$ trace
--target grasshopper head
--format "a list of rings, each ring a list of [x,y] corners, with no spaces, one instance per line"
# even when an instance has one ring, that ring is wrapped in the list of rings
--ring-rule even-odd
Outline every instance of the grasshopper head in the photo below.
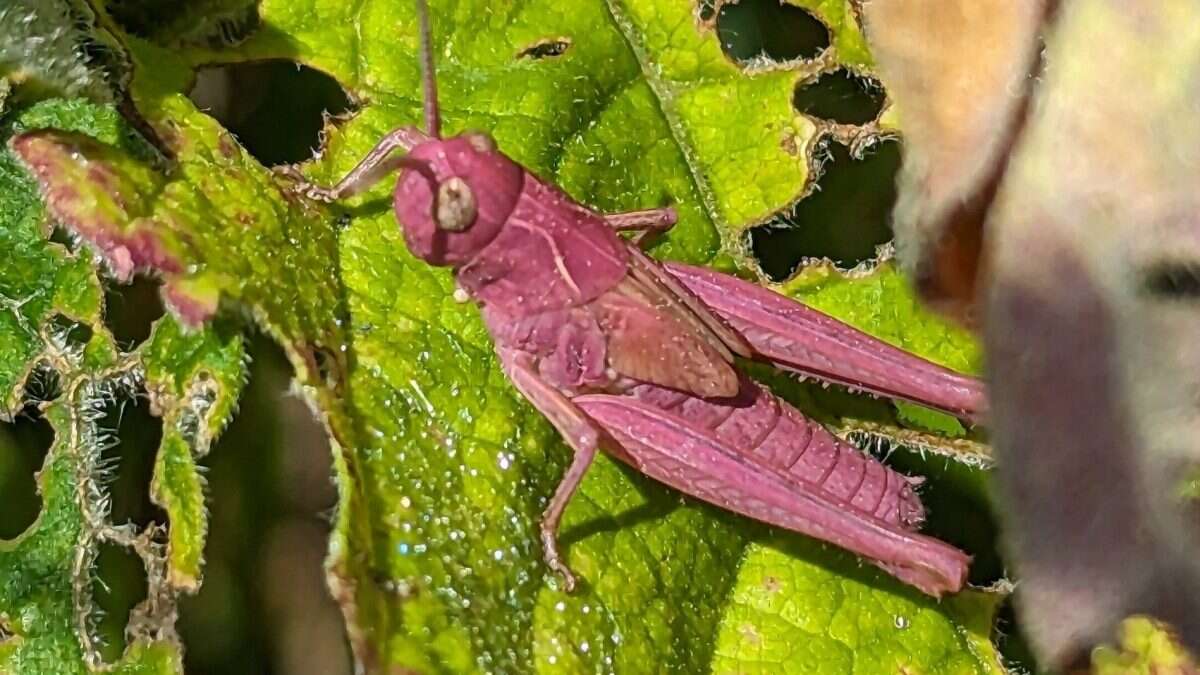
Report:
[[[410,251],[430,264],[456,267],[466,263],[496,237],[512,212],[523,187],[524,170],[497,149],[493,140],[485,134],[469,132],[449,139],[433,139],[416,146],[408,156],[410,160],[397,182],[394,197],[394,208]]]

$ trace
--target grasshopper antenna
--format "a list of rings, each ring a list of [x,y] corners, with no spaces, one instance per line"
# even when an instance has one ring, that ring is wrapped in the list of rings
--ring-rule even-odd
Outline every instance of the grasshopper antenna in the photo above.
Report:
[[[426,131],[431,137],[440,138],[440,118],[438,104],[432,51],[429,13],[427,0],[417,0],[417,11],[420,23],[420,54],[424,95],[424,107],[426,127]]]

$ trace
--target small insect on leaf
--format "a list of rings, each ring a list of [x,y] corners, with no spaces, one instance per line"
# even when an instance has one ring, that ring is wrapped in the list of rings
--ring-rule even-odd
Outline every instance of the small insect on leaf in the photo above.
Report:
[[[571,45],[570,39],[566,38],[558,38],[556,39],[549,39],[540,41],[520,51],[518,55],[520,58],[524,58],[536,60],[560,56],[567,52]]]

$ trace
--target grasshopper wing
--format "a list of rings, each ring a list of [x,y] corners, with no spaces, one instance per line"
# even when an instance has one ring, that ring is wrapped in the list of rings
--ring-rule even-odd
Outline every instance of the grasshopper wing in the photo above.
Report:
[[[965,582],[969,556],[950,545],[864,512],[848,501],[790,477],[748,453],[725,444],[710,431],[698,428],[679,416],[630,397],[598,394],[575,397],[572,402],[602,427],[619,446],[613,454],[649,476],[694,497],[752,518],[827,541],[867,558],[887,572],[933,596],[959,590]]]
[[[661,264],[649,257],[636,246],[628,246],[630,275],[651,290],[661,304],[672,307],[678,316],[692,325],[712,342],[731,360],[733,355],[749,358],[753,353],[753,349],[743,336],[709,308],[704,301],[673,275],[664,270]]]
[[[986,398],[981,381],[942,367],[883,342],[825,314],[755,284],[710,270],[676,263],[666,263],[665,270],[731,326],[752,346],[755,358],[768,361],[784,369],[888,397],[902,399],[977,421],[986,412]]]
[[[630,275],[588,304],[607,338],[607,362],[617,373],[641,381],[660,385],[704,397],[732,397],[740,390],[739,377],[732,364],[732,356],[716,338],[684,308],[677,304],[670,296]]]
[[[608,360],[614,371],[633,379],[669,387],[701,397],[722,398],[736,396],[740,390],[739,378],[733,366],[735,356],[750,356],[753,352],[749,344],[727,323],[708,309],[703,302],[658,264],[634,246],[628,246],[628,273],[618,284],[588,304],[607,336]]]

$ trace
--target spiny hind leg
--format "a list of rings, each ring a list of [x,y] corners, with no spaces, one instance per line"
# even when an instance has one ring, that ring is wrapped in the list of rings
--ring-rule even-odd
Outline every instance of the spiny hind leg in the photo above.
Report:
[[[556,489],[549,505],[543,514],[540,530],[540,534],[544,549],[544,559],[548,566],[563,577],[564,587],[567,592],[573,591],[576,581],[574,574],[563,559],[558,547],[557,538],[562,515],[594,459],[598,446],[595,438],[589,438],[588,442],[581,444],[571,443],[575,452],[572,462]]]
[[[604,220],[617,232],[632,231],[637,232],[631,240],[636,245],[642,245],[647,238],[665,232],[673,227],[677,221],[677,213],[673,207],[664,207],[614,214],[603,215]]]
[[[540,377],[528,358],[518,352],[500,350],[500,358],[506,372],[515,386],[555,427],[574,451],[573,461],[557,487],[543,515],[540,527],[540,534],[544,549],[544,559],[548,566],[563,577],[565,591],[571,592],[576,584],[575,577],[559,551],[557,539],[562,516],[595,457],[599,446],[599,433],[593,422],[558,390]]]
[[[382,138],[376,145],[354,168],[333,187],[323,188],[309,182],[295,167],[290,165],[278,168],[278,172],[296,181],[295,189],[309,198],[320,201],[331,202],[361,193],[398,168],[404,156],[400,155],[396,156],[391,155],[397,150],[408,151],[423,141],[428,140],[428,136],[415,127],[408,126],[396,129]]]

